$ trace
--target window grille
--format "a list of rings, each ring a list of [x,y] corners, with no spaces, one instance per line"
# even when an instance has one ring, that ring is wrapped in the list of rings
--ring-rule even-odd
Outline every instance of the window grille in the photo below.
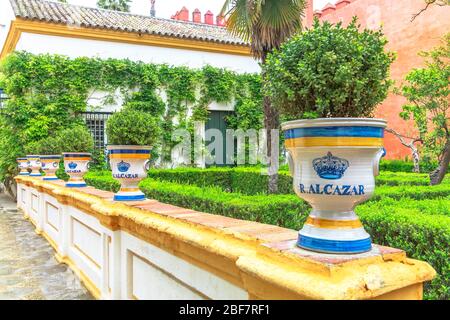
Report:
[[[8,98],[7,96],[1,88],[0,89],[0,108],[3,108],[5,105],[5,103]]]
[[[105,129],[106,127],[106,122],[109,117],[112,113],[108,112],[86,112],[82,114],[87,126],[91,133],[93,137],[96,149],[103,150],[106,148],[107,140]]]

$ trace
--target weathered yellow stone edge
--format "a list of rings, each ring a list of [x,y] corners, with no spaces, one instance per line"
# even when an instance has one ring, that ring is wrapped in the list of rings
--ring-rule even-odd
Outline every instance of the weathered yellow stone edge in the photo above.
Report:
[[[71,189],[63,187],[35,178],[17,176],[17,181],[56,197],[61,203],[70,204],[99,219],[102,224],[113,230],[124,230],[169,252],[185,259],[235,284],[248,291],[251,299],[366,299],[379,298],[388,293],[407,287],[411,287],[433,279],[436,273],[428,263],[399,256],[390,257],[388,262],[380,256],[334,265],[329,265],[305,258],[301,258],[262,246],[260,241],[247,235],[206,226],[132,207],[119,203],[115,203]],[[75,271],[77,266],[68,263]]]

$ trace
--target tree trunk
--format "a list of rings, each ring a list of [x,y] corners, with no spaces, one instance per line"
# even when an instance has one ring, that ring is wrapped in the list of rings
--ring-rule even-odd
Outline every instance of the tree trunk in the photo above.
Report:
[[[4,182],[4,185],[6,193],[10,195],[13,199],[15,201],[17,201],[17,186],[15,180],[12,178],[6,178]]]
[[[278,192],[278,168],[279,154],[275,154],[278,149],[274,150],[274,155],[272,152],[272,130],[277,129],[278,131],[280,125],[279,120],[279,113],[272,105],[269,97],[265,96],[263,100],[264,110],[264,124],[267,134],[266,146],[267,150],[267,154],[269,161],[269,168],[268,172],[269,176],[268,187],[268,192],[272,194]],[[268,52],[265,52],[262,57],[262,63],[264,66]],[[265,78],[264,71],[262,74],[263,82]]]
[[[272,151],[272,129],[279,129],[279,116],[277,110],[273,108],[273,107],[268,97],[264,97],[264,124],[267,131],[267,142],[266,140],[267,148],[267,155],[269,159],[269,172],[268,193],[278,193],[278,164],[279,156],[277,153],[278,148]]]
[[[450,139],[448,139],[446,143],[446,145],[437,169],[430,173],[430,184],[433,185],[437,185],[441,183],[445,176],[446,172],[447,172],[450,160]]]
[[[412,142],[411,145],[412,155],[414,167],[413,170],[413,172],[418,173],[420,173],[420,158],[418,150],[414,145]]]

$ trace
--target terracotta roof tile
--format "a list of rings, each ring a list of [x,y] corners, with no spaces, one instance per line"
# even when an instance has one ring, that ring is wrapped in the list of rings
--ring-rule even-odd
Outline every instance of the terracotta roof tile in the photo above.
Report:
[[[80,6],[44,0],[10,0],[13,9],[16,17],[24,19],[43,21],[56,23],[83,26],[90,28],[96,28],[150,34],[172,37],[239,45],[248,45],[243,40],[230,34],[224,27],[188,22],[165,19],[101,9]]]

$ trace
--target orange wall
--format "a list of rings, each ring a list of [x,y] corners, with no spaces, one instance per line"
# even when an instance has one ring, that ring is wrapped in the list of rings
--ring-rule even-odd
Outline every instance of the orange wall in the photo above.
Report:
[[[440,39],[445,33],[450,32],[450,6],[444,7],[435,6],[431,7],[411,22],[412,15],[420,11],[424,6],[425,0],[353,0],[349,5],[324,15],[320,19],[335,23],[341,21],[345,24],[349,23],[354,15],[358,16],[360,24],[364,27],[371,29],[378,29],[380,25],[389,41],[388,49],[397,53],[397,58],[391,68],[391,78],[399,85],[410,70],[414,68],[423,66],[423,58],[417,55],[421,51],[428,51],[440,43]],[[403,120],[398,116],[405,101],[403,97],[390,94],[386,100],[380,105],[376,112],[376,116],[386,119],[390,128],[407,135],[414,135],[414,125]],[[387,158],[403,158],[410,155],[410,150],[401,145],[396,137],[386,132],[385,144],[387,151]]]

